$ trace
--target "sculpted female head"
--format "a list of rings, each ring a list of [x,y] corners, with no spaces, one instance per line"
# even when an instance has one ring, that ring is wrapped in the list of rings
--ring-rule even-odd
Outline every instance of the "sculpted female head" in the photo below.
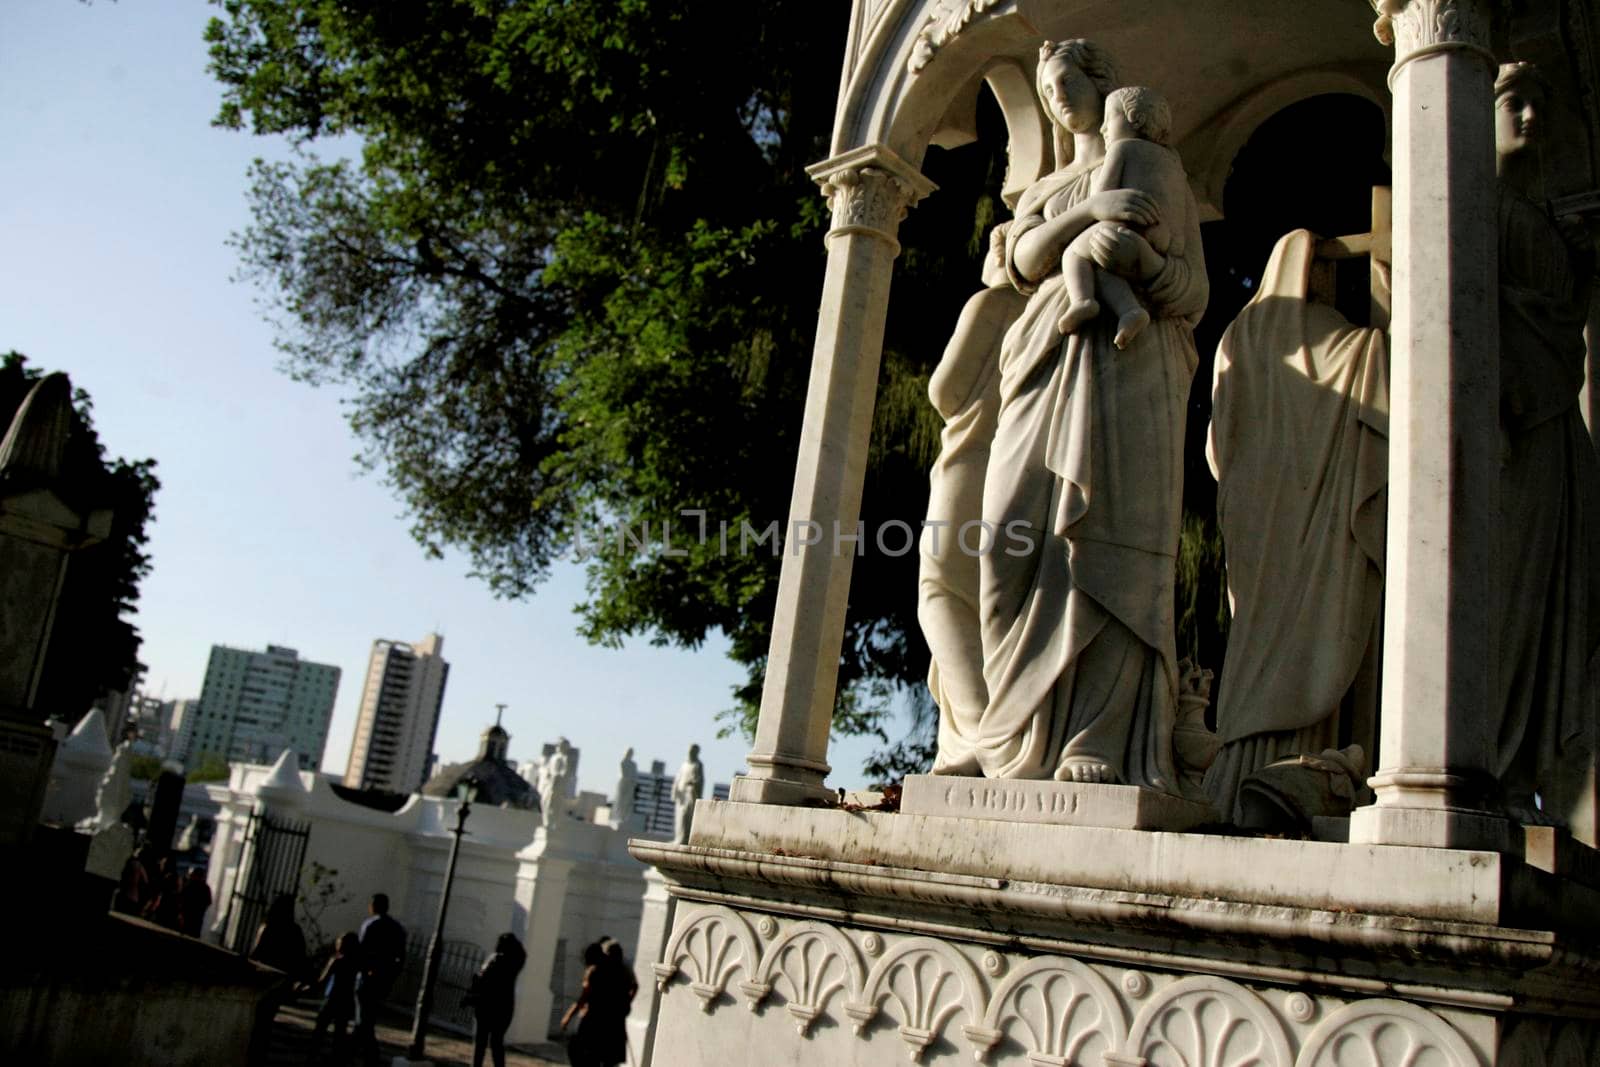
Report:
[[[1540,124],[1539,116],[1542,112],[1549,94],[1548,83],[1537,67],[1525,62],[1514,62],[1501,65],[1495,84],[1495,136],[1497,153],[1503,157],[1515,155],[1532,146],[1537,140]]]
[[[1063,42],[1046,42],[1041,48],[1036,80],[1040,99],[1055,125],[1072,133],[1090,133],[1099,130],[1103,118],[1104,98],[1119,85],[1114,64],[1108,52],[1093,42],[1083,39],[1075,39]]]

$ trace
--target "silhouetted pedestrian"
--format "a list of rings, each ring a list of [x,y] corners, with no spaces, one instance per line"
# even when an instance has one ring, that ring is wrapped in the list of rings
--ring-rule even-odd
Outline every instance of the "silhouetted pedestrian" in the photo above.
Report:
[[[359,935],[361,971],[357,992],[358,1015],[355,1036],[358,1051],[369,1064],[378,1062],[379,1050],[375,1030],[379,1013],[402,967],[405,951],[405,935],[403,927],[389,915],[389,899],[385,893],[375,893],[369,903],[370,916],[361,926]]]
[[[490,1054],[494,1067],[505,1067],[504,1037],[512,1018],[515,1000],[515,984],[526,958],[525,951],[517,938],[508,931],[497,939],[495,950],[474,978],[468,996],[475,1016],[473,1067],[482,1067],[486,1047]]]
[[[579,998],[567,1009],[559,1027],[564,1031],[574,1016],[578,1016],[578,1028],[568,1047],[569,1061],[575,1067],[615,1067],[625,1061],[627,1044],[625,1022],[631,997],[629,989],[632,978],[608,956],[606,947],[597,942],[586,947],[584,955],[585,969]]]
[[[306,959],[306,946],[303,933],[294,919],[294,895],[282,893],[275,898],[257,932],[249,955],[251,959],[284,972],[292,981],[303,979]]]
[[[179,898],[179,926],[182,932],[191,937],[199,938],[202,933],[205,916],[212,903],[212,893],[201,869],[192,867],[183,883]]]
[[[319,986],[324,999],[316,1018],[314,1037],[319,1048],[324,1031],[331,1028],[333,1033],[332,1050],[336,1054],[341,1050],[346,1038],[346,1028],[355,1016],[357,986],[361,971],[361,947],[359,934],[353,931],[340,936],[335,951],[319,977]]]
[[[153,891],[148,896],[143,912],[144,918],[161,926],[175,930],[179,929],[182,888],[175,862],[169,855],[159,861]]]

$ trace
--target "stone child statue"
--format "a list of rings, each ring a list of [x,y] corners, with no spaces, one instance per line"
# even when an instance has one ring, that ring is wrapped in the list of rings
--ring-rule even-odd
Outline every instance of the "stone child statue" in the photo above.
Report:
[[[1502,65],[1496,83],[1495,121],[1498,181],[1501,467],[1496,580],[1500,680],[1497,771],[1508,813],[1524,822],[1567,824],[1581,841],[1595,844],[1593,781],[1595,726],[1588,672],[1600,635],[1600,470],[1577,403],[1585,378],[1585,326],[1594,267],[1594,250],[1579,226],[1556,221],[1541,196],[1538,135],[1549,92],[1544,78],[1528,63]]]
[[[686,844],[689,838],[695,802],[702,797],[704,790],[704,770],[699,758],[700,746],[692,743],[688,751],[687,758],[678,771],[672,786],[672,795],[675,807],[674,834],[673,839],[675,843]]]
[[[1172,121],[1169,105],[1160,93],[1147,87],[1127,87],[1114,90],[1105,98],[1102,132],[1107,152],[1094,183],[1096,192],[1114,189],[1129,189],[1144,193],[1156,203],[1157,221],[1138,230],[1155,252],[1168,255],[1178,234],[1161,219],[1182,219],[1189,190],[1184,168],[1176,152],[1166,145]],[[1127,280],[1096,266],[1091,241],[1092,228],[1081,233],[1068,247],[1061,262],[1070,303],[1056,324],[1061,334],[1070,334],[1100,315],[1102,300],[1117,318],[1114,346],[1124,350],[1150,322],[1150,317]]]
[[[927,518],[919,547],[918,619],[931,652],[928,685],[941,714],[934,774],[974,775],[980,773],[972,746],[987,702],[979,617],[979,546],[962,537],[964,524],[981,518],[985,474],[1000,405],[999,354],[1003,338],[1028,301],[1009,281],[1005,267],[1005,237],[1009,223],[991,229],[989,250],[980,273],[986,287],[968,300],[929,384],[929,397],[944,422],[940,452],[930,472]]]

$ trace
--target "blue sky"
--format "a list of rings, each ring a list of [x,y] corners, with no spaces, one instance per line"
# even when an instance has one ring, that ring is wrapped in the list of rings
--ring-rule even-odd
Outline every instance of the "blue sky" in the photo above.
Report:
[[[96,427],[112,455],[156,458],[162,483],[150,545],[155,570],[144,583],[138,616],[149,690],[170,697],[198,696],[210,645],[286,645],[344,670],[323,767],[342,773],[371,642],[380,637],[413,640],[440,630],[452,666],[436,748],[446,761],[470,757],[497,701],[506,703],[514,759],[563,734],[579,748],[582,788],[609,792],[623,748],[632,744],[643,767],[654,757],[675,768],[689,742],[700,741],[710,782],[728,781],[749,748],[742,739],[716,740],[713,719],[742,675],[718,638],[699,651],[658,649],[638,641],[619,651],[590,646],[575,634],[571,607],[582,595],[581,571],[563,566],[530,602],[498,601],[468,575],[464,557],[428,560],[409,536],[402,508],[378,478],[361,473],[336,392],[299,385],[282,374],[252,285],[230,281],[236,263],[225,239],[248,222],[244,175],[252,157],[281,155],[279,143],[210,127],[218,98],[201,35],[212,8],[199,0],[121,1],[7,0],[0,4],[0,118],[8,164],[0,169],[0,350],[19,349],[37,366],[66,372],[93,398]],[[848,740],[832,747],[833,785],[855,786],[869,743]]]

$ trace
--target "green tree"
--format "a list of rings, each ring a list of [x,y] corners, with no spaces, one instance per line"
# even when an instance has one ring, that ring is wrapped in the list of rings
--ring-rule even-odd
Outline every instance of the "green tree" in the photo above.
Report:
[[[151,564],[146,549],[155,493],[159,487],[153,459],[133,461],[108,457],[92,424],[92,403],[81,388],[74,392],[74,412],[63,476],[72,505],[84,510],[106,508],[113,511],[111,531],[106,541],[74,553],[70,558],[53,628],[53,638],[38,692],[37,707],[54,716],[76,721],[101,694],[128,689],[145,670],[138,657],[141,638],[129,618],[136,609],[140,581],[148,575]],[[28,365],[25,356],[13,351],[0,356],[0,426],[7,425],[33,386],[46,372]]]
[[[222,0],[206,34],[222,95],[218,124],[288,138],[292,160],[254,165],[250,190],[253,224],[236,237],[244,273],[271,295],[287,371],[308,382],[352,389],[351,421],[372,468],[382,472],[410,511],[415,538],[434,553],[456,546],[498,595],[528,596],[580,526],[652,530],[651,539],[592,555],[578,626],[592,641],[614,643],[633,635],[692,648],[720,629],[749,673],[732,710],[748,724],[762,678],[779,561],[766,553],[721,552],[715,524],[762,529],[786,516],[825,254],[826,207],[803,167],[827,155],[846,21],[799,2],[666,4],[637,0],[443,0],[425,5],[369,0]],[[973,291],[1005,168],[1004,134],[991,132],[972,148],[932,153],[924,168],[942,187],[904,225],[863,512],[867,526],[922,517],[939,424],[925,400],[925,382],[965,297]],[[882,736],[887,711],[926,678],[927,654],[914,620],[916,555],[883,555],[870,539],[854,570],[835,729]],[[927,701],[915,699],[925,739],[879,761],[890,775],[926,758]],[[713,534],[703,545],[684,509],[704,510]]]

